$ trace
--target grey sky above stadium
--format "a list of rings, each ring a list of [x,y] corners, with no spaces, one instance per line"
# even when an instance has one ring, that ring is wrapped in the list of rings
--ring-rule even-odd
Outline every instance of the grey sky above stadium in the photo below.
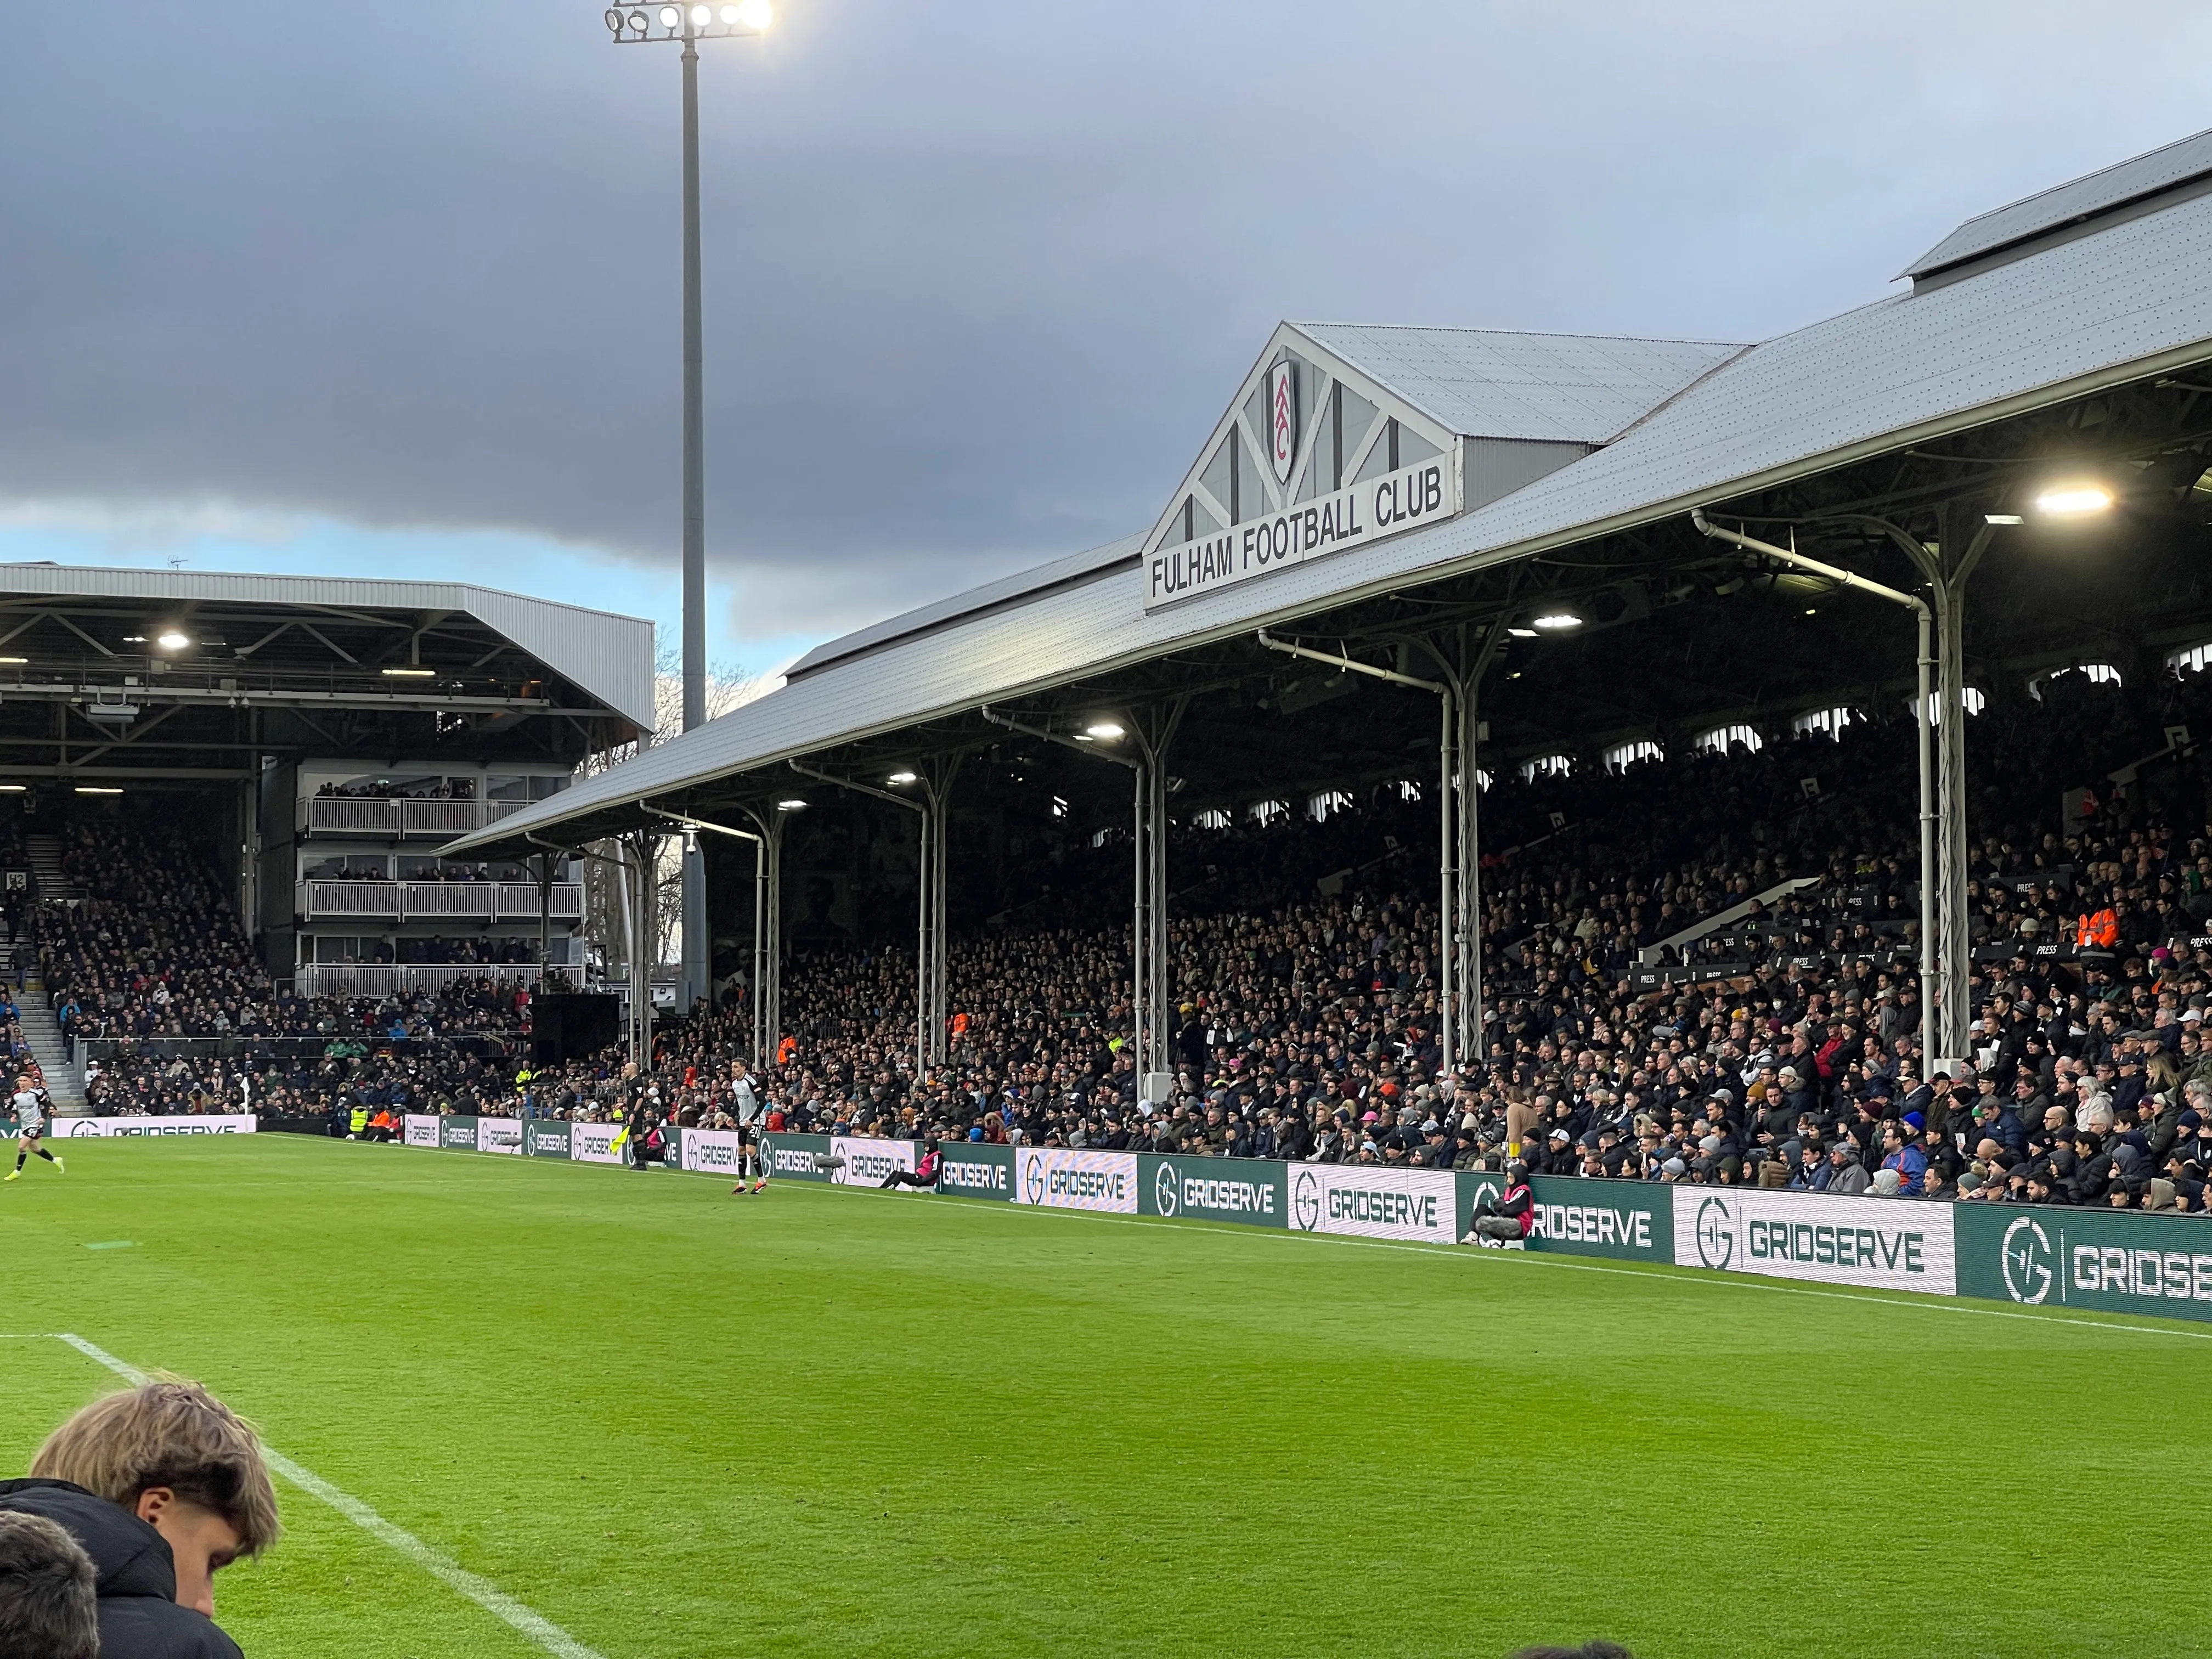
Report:
[[[1887,280],[1967,216],[2204,126],[2200,81],[2212,20],[2183,4],[2119,3],[2085,33],[2079,9],[2043,4],[1526,9],[1468,4],[895,5],[885,0],[788,0],[772,40],[708,46],[703,77],[710,544],[723,641],[798,643],[1149,524],[1279,318],[1758,339],[1886,292]],[[103,9],[26,8],[0,57],[0,557],[70,557],[98,544],[201,567],[335,570],[328,561],[490,555],[470,579],[587,603],[574,570],[603,571],[598,602],[635,611],[673,578],[677,524],[677,63],[666,49],[611,46],[592,3],[278,9],[131,0]]]

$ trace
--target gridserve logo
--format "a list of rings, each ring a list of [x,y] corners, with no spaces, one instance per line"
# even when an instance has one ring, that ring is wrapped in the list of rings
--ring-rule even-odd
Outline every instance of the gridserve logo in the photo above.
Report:
[[[1725,1271],[1732,1262],[1735,1236],[1734,1218],[1726,1202],[1718,1197],[1707,1197],[1699,1206],[1697,1216],[1694,1236],[1700,1261],[1706,1267]]]
[[[1045,1160],[1041,1158],[1031,1158],[1027,1162],[1024,1187],[1027,1201],[1032,1205],[1041,1205],[1043,1200],[1046,1182]]]
[[[1316,1231],[1321,1218],[1322,1203],[1319,1181],[1310,1170],[1300,1170],[1294,1184],[1291,1208],[1293,1224],[1302,1231]]]
[[[2010,1224],[2002,1239],[2000,1267],[2005,1289],[2015,1302],[2033,1305],[2043,1303],[2054,1285],[2056,1259],[2047,1234],[2033,1217],[2022,1216]]]
[[[1164,1161],[1157,1170],[1154,1185],[1154,1197],[1158,1213],[1163,1217],[1172,1218],[1177,1213],[1179,1192],[1179,1186],[1174,1165]]]

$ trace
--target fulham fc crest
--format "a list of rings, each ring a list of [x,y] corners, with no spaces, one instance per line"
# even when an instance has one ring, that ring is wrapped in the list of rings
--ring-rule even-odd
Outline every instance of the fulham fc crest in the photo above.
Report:
[[[1273,365],[1268,372],[1267,383],[1269,441],[1273,474],[1279,484],[1288,484],[1295,464],[1297,445],[1295,388],[1292,363],[1286,360]]]

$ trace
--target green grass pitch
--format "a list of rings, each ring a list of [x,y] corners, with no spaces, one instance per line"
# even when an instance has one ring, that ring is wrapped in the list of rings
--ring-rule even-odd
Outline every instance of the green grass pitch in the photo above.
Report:
[[[1526,1642],[1610,1637],[1648,1659],[1687,1655],[2092,1655],[2209,1652],[2192,1516],[2212,1437],[2198,1406],[2212,1341],[2148,1321],[1975,1314],[1977,1305],[1814,1294],[1658,1270],[1593,1271],[1529,1255],[1407,1248],[785,1184],[755,1200],[702,1177],[268,1136],[250,1140],[75,1143],[65,1176],[38,1166],[0,1191],[0,1246],[14,1269],[0,1331],[77,1333],[133,1364],[200,1377],[258,1421],[271,1444],[612,1659],[772,1655],[1227,1655],[1486,1659]],[[272,1556],[218,1579],[218,1613],[255,1657],[536,1655],[543,1650],[313,1498],[280,1484],[289,1534]],[[112,1379],[57,1341],[0,1341],[0,1467],[18,1474],[46,1430]]]

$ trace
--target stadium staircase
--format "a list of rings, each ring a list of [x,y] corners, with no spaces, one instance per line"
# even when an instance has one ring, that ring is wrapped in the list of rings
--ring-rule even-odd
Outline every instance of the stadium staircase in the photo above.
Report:
[[[89,1109],[78,1073],[69,1059],[68,1049],[38,970],[34,950],[27,941],[17,947],[16,961],[21,975],[16,1004],[20,1025],[58,1112],[66,1115],[82,1115]],[[82,896],[82,890],[69,882],[62,871],[62,838],[52,835],[33,835],[27,837],[27,850],[32,873],[33,897],[43,902],[64,902]]]

